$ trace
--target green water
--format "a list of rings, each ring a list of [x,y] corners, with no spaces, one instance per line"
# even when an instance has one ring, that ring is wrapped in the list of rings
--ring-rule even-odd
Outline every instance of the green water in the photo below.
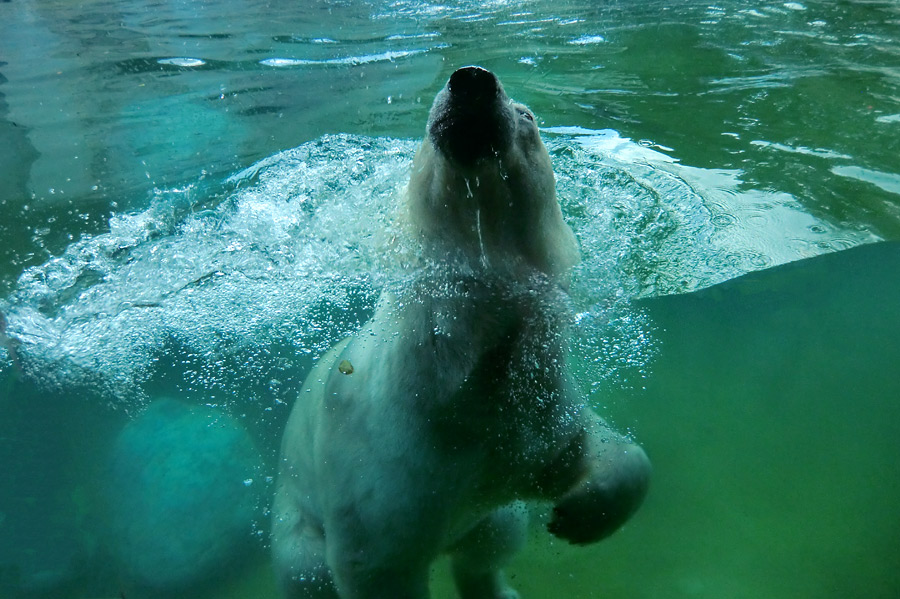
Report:
[[[573,549],[554,542],[535,525],[530,545],[510,570],[523,597],[756,598],[900,597],[900,444],[895,433],[900,422],[900,287],[900,6],[895,2],[411,2],[86,2],[11,0],[0,4],[0,308],[6,321],[0,355],[0,597],[276,597],[265,554],[266,509],[281,425],[312,358],[365,319],[378,292],[395,275],[382,262],[379,247],[434,95],[455,67],[476,62],[498,73],[510,95],[535,109],[554,162],[561,203],[584,251],[572,288],[578,317],[572,347],[580,378],[594,405],[644,445],[656,467],[648,504],[619,534],[595,547]],[[130,482],[109,475],[125,427],[160,397],[173,397],[242,424],[262,456],[257,475],[240,482],[259,497],[243,543],[189,584],[148,590],[123,557],[122,532],[109,522]],[[435,573],[435,597],[452,597],[441,563]],[[169,488],[150,486],[150,497],[171,497]]]

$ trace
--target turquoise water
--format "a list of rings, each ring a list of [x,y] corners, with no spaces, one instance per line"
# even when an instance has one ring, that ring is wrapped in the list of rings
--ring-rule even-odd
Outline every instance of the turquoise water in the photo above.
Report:
[[[0,7],[0,351],[0,597],[276,597],[266,558],[266,513],[280,431],[294,396],[314,357],[365,320],[380,289],[400,276],[384,258],[393,213],[432,98],[455,67],[475,62],[497,72],[511,96],[535,109],[553,159],[563,209],[584,250],[572,288],[578,318],[572,347],[581,383],[596,407],[644,445],[656,467],[652,495],[634,520],[607,542],[582,550],[554,543],[536,524],[530,545],[510,571],[523,597],[769,598],[896,597],[900,594],[900,444],[895,433],[900,422],[900,287],[900,7],[894,2],[339,2],[86,2],[11,0]],[[435,597],[452,597],[441,564],[435,572]]]

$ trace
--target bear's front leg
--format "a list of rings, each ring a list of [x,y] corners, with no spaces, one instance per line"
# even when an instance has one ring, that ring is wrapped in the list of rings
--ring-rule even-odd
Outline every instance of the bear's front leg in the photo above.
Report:
[[[515,502],[495,510],[485,517],[451,548],[453,576],[461,599],[519,599],[518,593],[505,582],[502,569],[519,549],[525,544],[527,524],[527,508],[522,502]]]
[[[385,561],[378,559],[381,547],[364,548],[360,546],[352,549],[338,542],[339,547],[335,549],[329,546],[329,561],[339,596],[343,599],[429,599],[428,578],[430,560],[419,557],[413,559],[400,559]],[[393,539],[385,538],[383,543],[391,543]]]
[[[341,599],[428,599],[429,595],[428,586],[428,568],[412,568],[399,566],[395,568],[371,569],[360,570],[352,565],[339,562],[333,567],[338,590]]]
[[[334,501],[325,522],[326,555],[340,599],[429,599],[428,582],[430,564],[440,552],[440,533],[444,510],[439,501],[428,502],[406,484],[406,495],[393,493],[394,489],[404,487],[401,476],[393,476],[396,487],[373,489],[344,501]]]
[[[591,412],[586,426],[583,459],[587,474],[557,500],[548,529],[552,534],[573,544],[582,545],[599,541],[615,532],[640,506],[647,492],[651,469],[649,460],[641,448],[608,428],[600,418]]]

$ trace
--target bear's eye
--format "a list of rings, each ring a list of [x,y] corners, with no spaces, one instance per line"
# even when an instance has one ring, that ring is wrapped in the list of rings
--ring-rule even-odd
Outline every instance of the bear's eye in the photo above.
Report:
[[[529,111],[525,110],[520,110],[520,115],[530,122],[534,122],[534,116]]]

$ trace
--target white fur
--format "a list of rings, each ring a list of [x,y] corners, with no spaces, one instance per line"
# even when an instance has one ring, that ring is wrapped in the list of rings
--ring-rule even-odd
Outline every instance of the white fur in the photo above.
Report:
[[[526,515],[521,500],[535,499],[557,502],[551,532],[574,543],[592,542],[609,534],[637,508],[646,490],[649,467],[643,451],[612,431],[584,405],[566,370],[568,303],[565,289],[567,272],[578,256],[574,237],[564,222],[556,199],[550,161],[534,122],[500,90],[497,102],[488,106],[512,133],[508,147],[497,148],[496,158],[461,167],[438,150],[431,135],[417,152],[405,211],[413,234],[419,235],[425,250],[425,265],[413,282],[382,297],[369,323],[323,356],[308,377],[285,430],[273,522],[273,553],[284,591],[289,597],[359,599],[426,599],[429,565],[440,553],[451,553],[458,590],[464,599],[509,599],[518,595],[504,583],[500,569],[524,541]],[[439,115],[448,99],[439,94],[431,115]]]

